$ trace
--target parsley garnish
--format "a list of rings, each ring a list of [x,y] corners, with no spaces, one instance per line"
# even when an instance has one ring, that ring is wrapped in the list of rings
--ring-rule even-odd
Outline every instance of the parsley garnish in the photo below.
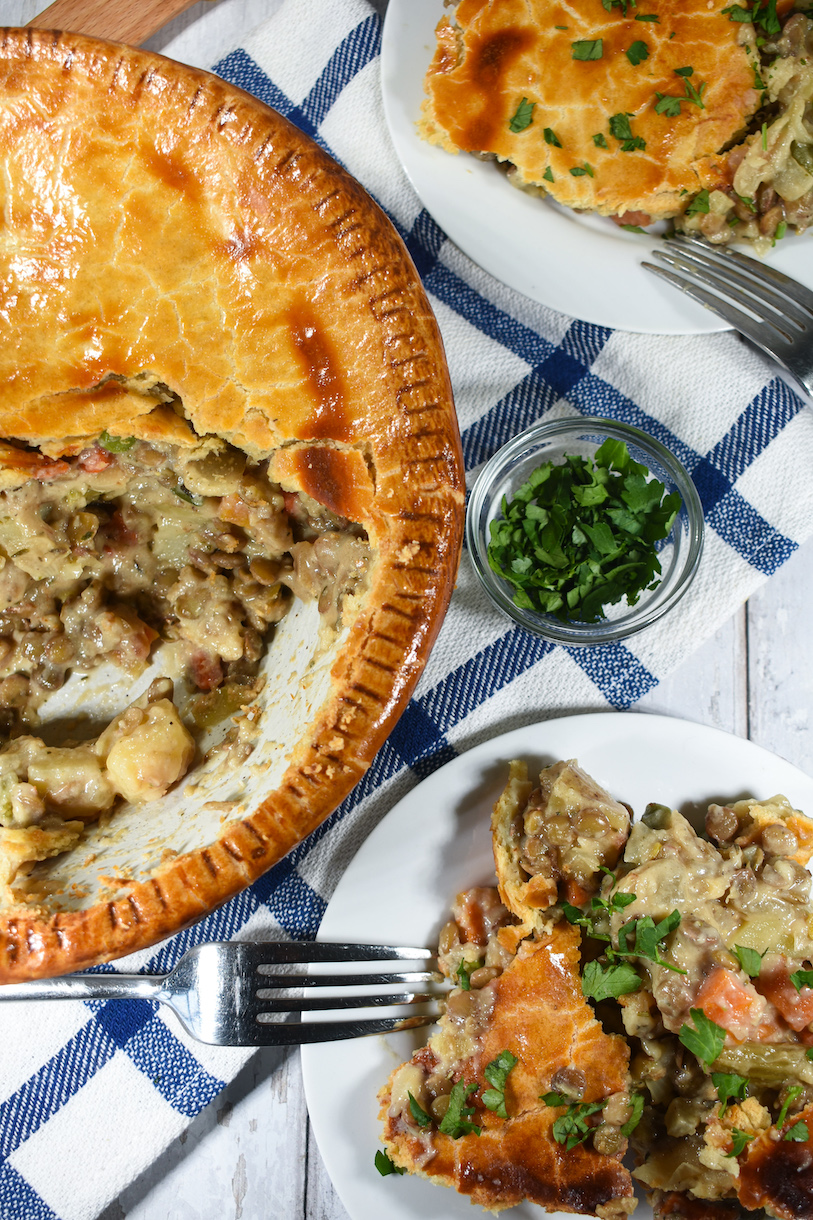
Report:
[[[411,1092],[408,1092],[408,1098],[410,1114],[420,1128],[425,1128],[431,1124],[431,1117],[419,1104]]]
[[[707,188],[703,188],[694,198],[687,207],[685,215],[690,216],[697,214],[709,214],[710,206],[709,192]]]
[[[748,1079],[735,1073],[724,1073],[712,1072],[711,1078],[721,1104],[719,1115],[720,1119],[724,1115],[730,1100],[744,1100],[747,1095]]]
[[[677,117],[680,113],[680,108],[683,101],[691,102],[700,108],[706,109],[702,98],[707,86],[707,82],[701,82],[698,89],[689,80],[695,70],[689,66],[674,69],[675,74],[682,79],[684,87],[684,93],[682,97],[673,95],[666,95],[656,91],[656,96],[659,100],[654,107],[657,114],[664,114],[668,117]]]
[[[536,103],[530,102],[527,97],[523,97],[509,122],[509,130],[514,133],[522,132],[530,126],[533,120],[533,113]]]
[[[404,1168],[399,1166],[394,1163],[385,1151],[379,1149],[376,1151],[374,1160],[375,1166],[379,1173],[383,1176],[387,1176],[391,1174],[403,1175],[406,1172]]]
[[[630,1096],[631,1116],[620,1128],[621,1133],[624,1137],[628,1138],[637,1126],[643,1114],[645,1099],[643,1093],[634,1093]]]
[[[562,464],[542,463],[516,492],[510,502],[503,500],[502,517],[492,522],[488,556],[491,568],[513,586],[515,605],[567,619],[595,622],[602,616],[604,607],[625,599],[634,606],[643,590],[652,587],[661,571],[655,544],[668,535],[681,502],[677,493],[666,494],[664,485],[647,477],[647,468],[632,459],[624,443],[607,439],[590,459],[569,455]]]
[[[648,58],[649,52],[646,43],[640,40],[635,40],[625,53],[632,66],[637,66]]]
[[[550,182],[554,182],[554,178],[551,167],[549,165],[543,174],[543,179],[544,179]]]
[[[813,987],[813,970],[799,970],[790,974],[790,979],[799,993],[803,986],[810,988]]]
[[[478,1087],[476,1082],[466,1083],[460,1079],[453,1087],[449,1096],[449,1106],[439,1126],[440,1131],[455,1139],[470,1133],[481,1134],[481,1128],[469,1120],[475,1109],[465,1104],[470,1094],[477,1091]]]
[[[729,1157],[735,1157],[740,1155],[748,1143],[755,1138],[753,1134],[746,1133],[741,1130],[733,1127],[730,1133],[732,1138],[732,1151],[726,1155]]]
[[[461,990],[468,991],[471,989],[470,978],[472,972],[483,965],[483,960],[477,960],[471,961],[465,958],[461,960],[455,976],[457,984]]]
[[[632,112],[622,112],[611,116],[609,122],[610,132],[617,140],[621,141],[621,151],[626,152],[638,150],[643,150],[646,146],[646,142],[642,137],[633,136],[629,120],[632,116]]]
[[[702,1062],[710,1065],[719,1057],[725,1041],[726,1031],[706,1016],[702,1009],[691,1009],[690,1014],[694,1021],[695,1029],[684,1023],[679,1032],[679,1041]]]
[[[780,1129],[783,1125],[790,1107],[793,1103],[803,1091],[802,1086],[793,1086],[788,1089],[785,1100],[775,1124],[776,1128]]]
[[[761,969],[762,959],[764,955],[752,948],[745,946],[735,945],[734,952],[743,971],[752,978],[758,977]]]
[[[593,135],[592,139],[595,146],[605,149],[609,147],[603,134],[599,132]]]
[[[648,915],[638,919],[630,921],[619,929],[619,949],[615,951],[621,956],[635,956],[647,959],[676,973],[686,974],[687,971],[664,960],[661,956],[659,950],[660,943],[673,931],[678,927],[681,917],[679,911],[674,910],[671,914],[656,924],[652,917]],[[631,935],[634,939],[632,950],[629,946]],[[626,943],[626,950],[620,947]]]
[[[539,1098],[549,1107],[567,1107],[566,1113],[555,1120],[552,1128],[553,1136],[557,1143],[566,1145],[568,1151],[580,1143],[585,1142],[593,1129],[586,1121],[589,1117],[601,1110],[606,1104],[606,1100],[594,1103],[569,1103],[563,1095],[555,1092],[549,1092]]]
[[[182,487],[178,488],[173,488],[172,491],[178,498],[194,506],[199,506],[202,502],[200,498],[192,495],[189,491]]]
[[[580,167],[574,167],[569,170],[570,174],[576,177],[588,175],[586,176],[594,177],[594,172],[590,164],[586,162]]]
[[[107,451],[113,453],[121,453],[130,450],[136,443],[136,437],[125,437],[111,436],[106,429],[101,434],[98,439],[98,445]]]
[[[813,1061],[813,1046],[805,1051],[805,1057],[812,1061]]]
[[[751,10],[735,4],[723,9],[722,13],[729,15],[730,21],[745,23],[752,23],[757,26],[768,36],[773,36],[781,33],[781,24],[776,12],[777,0],[757,0]]]
[[[639,225],[628,224],[624,224],[620,227],[628,231],[636,233],[641,233],[645,234],[646,230]]]
[[[550,127],[545,127],[543,133],[544,139],[547,144],[561,149],[562,145],[555,133]]]
[[[601,59],[603,55],[603,39],[595,39],[593,40],[580,40],[571,43],[572,60],[588,61]]]
[[[809,1137],[809,1133],[807,1125],[803,1121],[799,1121],[793,1126],[788,1129],[783,1136],[783,1139],[792,1141],[801,1142],[807,1141]]]
[[[655,14],[636,14],[635,19],[636,21],[647,22],[652,22],[659,23],[659,16]]]
[[[641,986],[641,978],[632,966],[627,963],[612,963],[605,966],[595,960],[586,964],[582,978],[582,991],[584,996],[599,1001],[638,991]]]
[[[737,4],[734,4],[721,10],[722,14],[728,14],[730,21],[742,23],[752,23],[752,16],[749,10]]]
[[[756,215],[757,209],[754,199],[751,197],[741,195],[735,191],[734,193],[739,201],[750,211]]]
[[[504,1050],[485,1067],[484,1074],[486,1079],[492,1088],[484,1091],[482,1095],[483,1105],[503,1118],[507,1118],[505,1098],[505,1090],[507,1078],[510,1072],[519,1060],[511,1051]]]
[[[763,122],[761,130],[761,138],[762,148],[764,151],[767,150],[768,145],[767,132],[767,123]]]

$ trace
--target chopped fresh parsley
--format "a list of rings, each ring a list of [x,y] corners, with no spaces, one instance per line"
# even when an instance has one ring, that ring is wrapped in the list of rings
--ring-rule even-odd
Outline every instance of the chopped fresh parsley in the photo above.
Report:
[[[687,207],[685,215],[690,216],[697,214],[705,214],[709,213],[710,207],[710,201],[708,188],[703,188],[694,198]]]
[[[805,1057],[812,1061],[813,1061],[813,1046],[805,1051]]]
[[[605,966],[596,959],[585,965],[582,978],[582,992],[585,997],[599,1001],[610,998],[615,998],[638,991],[641,986],[641,979],[636,970],[629,963],[611,963]]]
[[[408,1092],[408,1098],[410,1114],[419,1127],[424,1128],[431,1124],[431,1117],[419,1104],[411,1092]]]
[[[547,144],[561,149],[562,144],[551,127],[545,127],[543,133],[544,139]]]
[[[531,124],[533,120],[533,113],[536,103],[529,101],[528,97],[523,97],[509,122],[509,130],[513,133],[518,133],[527,129]]]
[[[674,69],[675,74],[683,80],[684,92],[683,96],[670,95],[656,92],[657,102],[655,106],[656,113],[664,114],[668,117],[677,117],[681,111],[681,103],[685,100],[696,105],[701,109],[706,109],[702,99],[707,86],[707,82],[702,82],[696,88],[689,78],[694,74],[694,69],[690,66]]]
[[[600,132],[593,135],[592,139],[595,146],[605,149],[609,148],[605,136]]]
[[[664,94],[656,91],[656,97],[659,99],[656,103],[655,108],[656,113],[670,117],[676,117],[681,113],[680,106],[681,99],[676,96]]]
[[[721,1104],[719,1115],[721,1119],[725,1113],[730,1100],[743,1100],[747,1097],[748,1079],[735,1073],[726,1073],[712,1072],[711,1078]]]
[[[552,170],[550,166],[548,166],[542,175],[545,180],[550,182],[554,182],[554,176]]]
[[[640,40],[635,40],[626,51],[626,55],[629,61],[633,66],[637,66],[648,58],[649,51],[646,43]]]
[[[173,494],[175,495],[180,499],[194,506],[200,506],[202,502],[200,498],[192,495],[185,487],[177,487],[172,489]]]
[[[634,956],[647,959],[676,973],[686,974],[687,971],[666,961],[661,957],[659,949],[662,941],[679,926],[681,918],[679,911],[673,909],[672,913],[656,924],[653,918],[648,915],[628,922],[619,929],[619,947],[615,952],[620,956]],[[630,937],[634,938],[630,949]]]
[[[628,1138],[637,1126],[643,1114],[645,1102],[645,1096],[641,1093],[633,1093],[630,1097],[631,1114],[629,1118],[620,1128],[621,1133],[624,1137]]]
[[[659,16],[655,14],[636,14],[635,20],[643,22],[652,22],[659,23]]]
[[[404,1168],[396,1165],[385,1151],[380,1149],[376,1151],[374,1160],[376,1168],[381,1176],[387,1176],[393,1174],[402,1175],[406,1172]]]
[[[597,60],[602,59],[603,53],[603,39],[595,39],[593,40],[580,40],[571,43],[572,60],[588,61]]]
[[[639,225],[628,224],[624,224],[620,227],[630,232],[646,234],[646,230]]]
[[[745,23],[752,23],[768,36],[775,36],[781,32],[781,25],[777,13],[777,0],[757,0],[750,10],[739,5],[734,4],[721,11],[729,16],[730,21]]]
[[[602,0],[603,7],[608,12],[612,12],[613,7],[619,7],[625,17],[628,15],[628,8],[636,8],[636,0]]]
[[[552,1128],[553,1136],[557,1143],[565,1145],[568,1150],[587,1140],[593,1128],[587,1121],[589,1117],[598,1112],[606,1105],[606,1100],[593,1103],[569,1103],[563,1095],[555,1092],[549,1092],[539,1098],[549,1107],[566,1107],[566,1113],[555,1120]]]
[[[458,987],[465,992],[471,989],[470,980],[471,974],[477,969],[483,965],[483,960],[470,960],[463,958],[460,963],[455,977]]]
[[[809,1133],[808,1128],[805,1122],[799,1121],[787,1130],[783,1136],[784,1140],[799,1142],[806,1142],[809,1138]]]
[[[721,10],[723,14],[729,15],[730,21],[742,23],[752,23],[752,16],[750,11],[746,8],[738,4],[734,4]]]
[[[136,443],[136,437],[125,437],[111,436],[105,429],[98,438],[98,445],[107,451],[113,453],[119,453],[126,452],[132,448]]]
[[[793,1086],[788,1089],[784,1103],[776,1120],[775,1127],[780,1130],[786,1119],[790,1107],[803,1091],[802,1086]]]
[[[758,977],[761,969],[762,961],[764,954],[760,954],[757,950],[746,946],[735,945],[734,952],[743,971],[752,978]]]
[[[594,172],[590,164],[586,162],[580,167],[574,167],[569,170],[570,174],[576,177],[588,175],[586,176],[594,177]]]
[[[642,137],[633,135],[630,123],[631,112],[622,112],[611,116],[609,121],[610,133],[621,142],[621,151],[626,152],[642,150],[646,147],[646,142]]]
[[[654,587],[661,572],[655,544],[668,535],[681,504],[678,493],[667,493],[663,484],[649,477],[646,467],[632,459],[625,443],[607,438],[591,459],[569,454],[561,464],[546,462],[537,467],[509,501],[504,497],[501,517],[492,522],[488,556],[490,567],[513,587],[513,601],[520,607],[554,615],[562,620],[599,621],[605,607],[625,599],[633,606],[645,589]]]
[[[767,131],[767,123],[763,122],[761,129],[761,139],[762,147],[763,151],[767,150],[768,146]]]
[[[474,1113],[474,1107],[465,1105],[468,1097],[479,1088],[476,1082],[466,1083],[460,1079],[453,1087],[449,1096],[449,1106],[439,1126],[440,1131],[455,1139],[470,1133],[481,1134],[481,1128],[469,1120]]]
[[[739,201],[750,211],[755,215],[757,211],[757,207],[753,198],[748,196],[741,195],[735,191],[734,193]]]
[[[813,970],[799,970],[790,974],[790,979],[799,993],[803,986],[808,988],[813,987]]]
[[[681,1043],[702,1062],[710,1065],[719,1057],[725,1041],[726,1031],[706,1016],[702,1009],[691,1009],[690,1013],[695,1025],[694,1029],[687,1024],[683,1024],[678,1035]]]
[[[736,1157],[740,1155],[748,1143],[755,1138],[753,1134],[747,1133],[737,1128],[732,1128],[730,1133],[732,1138],[732,1151],[725,1155],[728,1157]]]
[[[484,1074],[486,1079],[492,1088],[484,1091],[482,1095],[483,1105],[503,1118],[507,1118],[505,1098],[505,1089],[508,1075],[518,1062],[518,1058],[510,1051],[504,1050],[485,1067]]]

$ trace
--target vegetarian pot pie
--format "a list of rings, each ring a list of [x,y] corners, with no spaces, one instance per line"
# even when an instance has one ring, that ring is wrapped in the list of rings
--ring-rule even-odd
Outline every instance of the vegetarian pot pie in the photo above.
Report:
[[[667,218],[720,244],[741,237],[767,246],[791,224],[804,230],[813,215],[813,129],[807,116],[813,80],[813,21],[787,0],[766,4],[737,0],[730,5],[699,0],[652,0],[647,5],[626,0],[588,0],[576,6],[557,0],[461,0],[437,27],[437,48],[425,80],[426,99],[419,128],[425,139],[452,152],[464,151],[499,163],[515,186],[578,210],[590,210],[637,226]]]
[[[813,1209],[813,917],[807,863],[813,848],[813,823],[781,797],[709,805],[702,837],[678,811],[652,804],[637,823],[572,760],[545,769],[534,786],[523,762],[514,761],[492,822],[499,892],[484,887],[459,895],[440,941],[439,962],[454,985],[438,1033],[392,1076],[380,1095],[385,1147],[393,1165],[453,1186],[495,1212],[526,1198],[552,1211],[621,1216],[633,1210],[632,1183],[620,1161],[629,1143],[633,1178],[642,1186],[658,1219],[712,1220],[760,1211],[783,1220],[809,1220]]]
[[[459,552],[463,499],[459,439],[439,334],[416,272],[391,225],[354,180],[282,116],[217,78],[147,53],[70,34],[5,29],[0,37],[0,142],[5,187],[0,243],[2,401],[0,456],[0,717],[6,740],[0,754],[0,981],[58,973],[135,950],[190,922],[250,883],[322,821],[363,775],[413,689],[448,603]]]

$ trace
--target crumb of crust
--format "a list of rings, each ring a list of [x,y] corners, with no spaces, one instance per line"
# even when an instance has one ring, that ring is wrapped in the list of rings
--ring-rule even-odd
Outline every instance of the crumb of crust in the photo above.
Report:
[[[396,554],[395,557],[399,562],[408,563],[415,558],[420,553],[421,545],[418,541],[413,541],[402,546]]]
[[[330,739],[328,745],[328,749],[332,751],[337,751],[342,749],[344,744],[344,739],[338,735]]]
[[[169,848],[164,848],[161,853],[160,860],[160,864],[165,864],[177,858],[179,854],[176,850]]]
[[[98,880],[101,887],[108,890],[116,890],[125,886],[131,886],[137,884],[136,880],[130,877],[124,876],[100,874]]]

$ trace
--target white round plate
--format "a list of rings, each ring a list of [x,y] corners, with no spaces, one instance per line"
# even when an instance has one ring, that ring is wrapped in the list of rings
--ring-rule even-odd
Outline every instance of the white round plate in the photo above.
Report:
[[[813,812],[813,780],[789,763],[746,740],[679,719],[635,713],[594,713],[550,720],[509,732],[470,750],[428,777],[386,816],[364,844],[343,876],[327,909],[319,933],[319,940],[434,946],[457,891],[494,880],[490,833],[490,810],[506,782],[509,759],[525,758],[532,773],[561,758],[576,758],[586,771],[639,815],[651,800],[693,813],[716,801],[784,794],[798,808]],[[393,1069],[425,1041],[431,1029],[302,1047],[302,1059],[307,1103],[319,1147],[331,1179],[352,1220],[474,1220],[468,1198],[412,1176],[380,1176],[374,1165],[375,1150],[380,1149],[377,1093]],[[536,1206],[524,1204],[503,1214],[522,1220],[533,1220],[541,1214]],[[649,1208],[642,1205],[635,1217],[652,1216]]]
[[[667,334],[699,334],[729,329],[725,322],[642,268],[641,263],[660,242],[657,238],[622,230],[610,219],[574,212],[514,189],[493,163],[483,163],[466,154],[453,155],[422,140],[415,129],[424,95],[423,81],[435,47],[434,29],[444,12],[443,0],[389,0],[382,41],[382,80],[385,115],[397,153],[423,205],[457,246],[488,273],[530,298],[573,317],[622,330]],[[809,237],[789,238],[779,243],[765,260],[813,289],[813,242]]]

